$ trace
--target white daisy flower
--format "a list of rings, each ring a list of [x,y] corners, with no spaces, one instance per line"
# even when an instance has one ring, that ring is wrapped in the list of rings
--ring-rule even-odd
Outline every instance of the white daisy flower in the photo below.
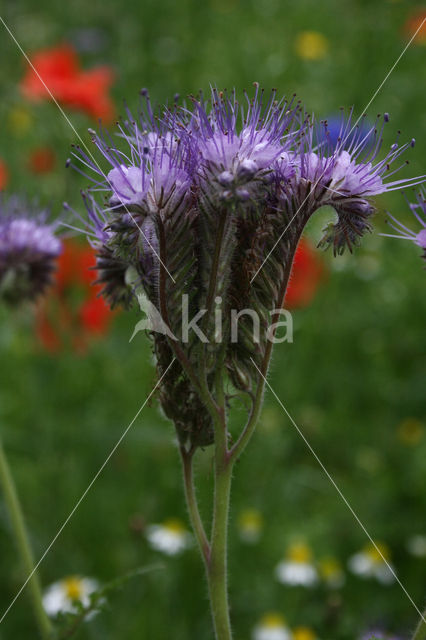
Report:
[[[426,557],[426,535],[414,535],[408,539],[406,546],[409,553],[417,557]]]
[[[386,545],[382,543],[374,544],[370,543],[359,552],[350,557],[348,563],[348,567],[354,574],[364,578],[374,578],[383,584],[388,585],[395,581],[395,577],[393,573],[393,569],[389,562],[390,556],[389,551]]]
[[[249,544],[254,544],[258,542],[261,536],[263,528],[263,517],[260,511],[253,509],[245,509],[239,514],[238,521],[238,527],[239,535],[242,541]]]
[[[54,617],[60,613],[74,613],[78,611],[77,603],[79,603],[84,607],[90,606],[90,595],[99,589],[99,583],[95,580],[91,578],[76,576],[69,576],[50,585],[45,591],[43,595],[43,605],[46,612],[49,616]]]
[[[291,633],[285,622],[284,618],[280,615],[276,613],[268,613],[262,617],[262,618],[253,630],[252,639],[255,640],[291,640]]]
[[[161,524],[154,524],[147,527],[147,538],[152,547],[156,550],[171,556],[178,554],[190,546],[192,542],[192,537],[180,520],[176,519],[169,519]]]
[[[342,566],[336,558],[330,556],[322,559],[319,563],[319,570],[320,576],[327,586],[333,589],[342,587],[345,581],[345,575]]]
[[[297,543],[290,546],[286,554],[285,559],[278,564],[275,570],[276,576],[279,582],[294,586],[304,586],[309,587],[315,585],[318,581],[318,573],[312,561],[312,553],[310,548],[303,543]]]

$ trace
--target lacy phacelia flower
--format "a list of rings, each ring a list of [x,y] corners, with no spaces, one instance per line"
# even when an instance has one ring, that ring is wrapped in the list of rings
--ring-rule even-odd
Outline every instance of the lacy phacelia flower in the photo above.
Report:
[[[264,523],[262,513],[256,509],[244,509],[239,515],[237,525],[238,523],[238,530],[241,540],[249,544],[254,544],[258,542],[262,534]]]
[[[49,616],[54,617],[61,613],[76,613],[79,611],[78,604],[86,608],[91,604],[90,596],[99,589],[99,584],[96,580],[86,577],[74,576],[70,576],[49,586],[45,591],[43,595],[43,605],[46,612]]]
[[[170,519],[161,524],[154,524],[147,527],[147,538],[151,546],[156,550],[171,556],[179,554],[192,545],[192,536],[181,521],[177,519]]]
[[[389,116],[385,113],[381,127],[378,123],[366,131],[364,121],[352,123],[352,113],[347,120],[342,117],[340,129],[336,145],[332,140],[328,143],[328,125],[325,121],[316,126],[309,123],[303,132],[302,141],[293,160],[296,168],[296,173],[289,186],[285,185],[282,196],[288,203],[289,216],[293,213],[295,226],[305,226],[304,218],[308,219],[319,206],[330,206],[335,209],[339,221],[326,227],[320,246],[327,247],[331,245],[335,254],[342,253],[346,247],[350,250],[357,244],[366,231],[371,231],[370,219],[375,210],[370,198],[380,194],[423,182],[424,176],[410,179],[388,180],[405,165],[394,168],[393,164],[410,146],[414,146],[414,140],[402,145],[396,141],[382,160],[377,159],[382,146],[382,137],[384,125],[389,121]]]
[[[54,235],[55,227],[46,223],[46,215],[42,213],[37,215],[32,214],[27,204],[18,199],[10,198],[7,204],[4,200],[0,202],[0,299],[10,304],[18,304],[27,300],[32,301],[44,294],[51,283],[57,259],[62,249],[61,241]]]
[[[221,357],[233,385],[240,392],[252,392],[267,353],[273,311],[282,308],[293,260],[306,224],[317,209],[329,204],[337,213],[337,222],[327,226],[321,246],[332,245],[336,254],[353,247],[370,227],[374,196],[423,179],[394,180],[394,162],[410,145],[394,144],[382,160],[378,160],[383,128],[352,127],[352,118],[342,119],[337,142],[328,141],[326,122],[316,126],[294,99],[278,99],[275,90],[267,97],[256,83],[253,97],[246,94],[240,103],[233,93],[212,90],[208,100],[201,94],[181,104],[177,96],[171,105],[153,110],[147,90],[142,90],[142,108],[135,118],[128,109],[115,139],[102,129],[98,133],[91,131],[92,140],[107,165],[102,169],[78,147],[72,153],[79,162],[76,168],[94,183],[84,196],[88,212],[87,231],[97,252],[104,296],[111,305],[130,304],[140,286],[149,301],[157,310],[170,333],[151,331],[160,376],[178,351],[173,375],[162,381],[160,397],[165,414],[174,421],[180,445],[206,446],[213,443],[212,422],[201,401],[194,376],[188,377],[189,365],[199,367],[197,343],[205,336],[206,348],[207,385],[211,387],[217,359]],[[200,332],[184,333],[183,317],[193,318],[201,315]],[[253,340],[253,319],[246,311],[250,309],[259,319],[260,336]],[[237,338],[231,331],[231,310],[239,315]],[[223,320],[219,331],[215,323],[218,310]],[[165,338],[165,334],[174,336],[178,345]],[[106,197],[103,203],[97,200],[99,193]]]
[[[389,551],[386,545],[380,543],[375,545],[369,544],[362,550],[349,558],[348,565],[349,569],[356,575],[363,578],[375,578],[381,583],[387,585],[391,584],[396,580],[392,566],[390,564],[390,556]]]
[[[417,197],[417,201],[409,205],[412,213],[420,224],[422,228],[420,231],[413,231],[394,218],[393,216],[389,216],[393,222],[389,225],[400,235],[382,234],[391,237],[395,237],[412,241],[424,251],[422,258],[426,259],[426,190],[421,190]]]
[[[254,629],[252,636],[252,640],[291,640],[292,636],[290,630],[286,624],[285,619],[280,614],[272,612],[264,615]]]
[[[303,543],[297,543],[290,546],[286,554],[285,559],[278,564],[275,570],[276,579],[281,583],[293,586],[303,586],[310,587],[315,585],[318,581],[318,573],[312,561],[312,553],[310,548]]]

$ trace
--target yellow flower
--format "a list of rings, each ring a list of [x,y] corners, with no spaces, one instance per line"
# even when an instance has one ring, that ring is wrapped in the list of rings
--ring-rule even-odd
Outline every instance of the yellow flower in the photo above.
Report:
[[[324,557],[319,563],[319,571],[322,578],[327,585],[332,588],[337,588],[343,585],[345,580],[345,576],[342,568],[339,562],[336,558],[332,557]]]
[[[293,630],[292,636],[292,640],[316,640],[317,637],[313,630],[307,627],[298,627]]]
[[[24,107],[16,107],[9,112],[8,117],[10,130],[17,135],[25,135],[31,126],[33,118],[30,112]]]
[[[240,537],[244,542],[251,543],[255,543],[259,540],[263,527],[263,515],[257,510],[252,508],[250,509],[246,509],[241,512],[238,518],[238,525]]]
[[[423,423],[419,420],[415,418],[407,418],[399,424],[397,435],[399,439],[403,444],[412,446],[417,444],[421,441],[424,436],[424,431],[425,431]]]
[[[303,59],[308,60],[319,60],[324,58],[327,54],[329,46],[328,40],[322,33],[314,31],[304,31],[299,33],[295,42],[295,49],[298,56]]]
[[[286,556],[289,560],[294,562],[301,563],[308,563],[311,561],[312,555],[311,549],[304,543],[298,542],[289,546]]]

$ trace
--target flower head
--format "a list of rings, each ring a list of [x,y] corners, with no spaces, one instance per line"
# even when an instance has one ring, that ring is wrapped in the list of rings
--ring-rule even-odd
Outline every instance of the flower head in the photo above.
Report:
[[[262,513],[256,509],[244,509],[239,515],[238,520],[238,527],[240,539],[249,544],[254,544],[258,542],[261,536],[264,524]]]
[[[60,613],[74,613],[78,612],[78,604],[85,608],[90,605],[90,596],[99,589],[99,584],[96,580],[87,577],[73,576],[69,576],[59,581],[54,583],[47,588],[43,595],[43,605],[47,614],[52,617],[56,616]]]
[[[147,538],[152,547],[156,550],[168,555],[177,555],[187,548],[192,545],[192,537],[181,521],[173,518],[167,520],[161,524],[154,524],[147,527]]]
[[[253,631],[252,638],[254,640],[290,640],[292,636],[291,632],[286,623],[284,618],[280,614],[273,612],[269,612],[262,617],[256,626]]]
[[[421,190],[417,197],[416,202],[409,204],[412,213],[422,228],[419,230],[413,231],[400,222],[392,216],[389,215],[392,221],[390,225],[398,234],[397,236],[389,234],[382,234],[391,237],[395,237],[410,240],[424,251],[423,258],[426,259],[426,190]]]
[[[312,553],[310,548],[301,541],[290,546],[287,551],[285,558],[276,566],[275,573],[278,581],[284,584],[295,586],[303,586],[310,587],[315,585],[318,581],[318,573],[312,561]]]
[[[350,570],[356,575],[363,578],[374,578],[383,584],[387,585],[392,584],[395,580],[394,572],[390,564],[390,556],[389,551],[386,545],[382,543],[374,544],[370,543],[360,551],[349,558],[348,565]]]
[[[42,212],[34,214],[28,204],[16,198],[10,198],[7,204],[3,199],[0,203],[0,299],[10,304],[17,304],[26,300],[33,301],[46,291],[52,280],[53,273],[56,267],[56,261],[62,250],[62,243],[54,234],[55,226],[46,223],[46,214]]]
[[[329,556],[331,557],[326,557],[320,560],[319,565],[319,573],[321,578],[325,583],[329,587],[333,589],[339,588],[344,585],[345,579],[345,574],[341,565],[339,561],[335,557]]]

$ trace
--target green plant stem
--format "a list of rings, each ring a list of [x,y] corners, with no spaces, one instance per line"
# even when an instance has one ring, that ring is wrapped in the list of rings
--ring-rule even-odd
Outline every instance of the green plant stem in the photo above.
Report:
[[[23,570],[30,577],[28,583],[34,614],[39,628],[40,636],[43,640],[48,640],[51,636],[52,629],[50,621],[43,607],[41,589],[37,574],[35,572],[35,566],[22,511],[19,499],[1,440],[0,441],[0,481],[2,485],[7,506]]]
[[[412,640],[426,640],[426,624],[425,620],[426,616],[426,610],[425,610],[422,617],[419,622],[412,638]]]
[[[214,511],[211,542],[211,551],[210,560],[207,567],[207,576],[214,627],[217,640],[232,640],[232,634],[230,620],[227,587],[227,542],[229,507],[233,465],[228,455],[223,456],[223,449],[216,444]]]
[[[199,511],[194,485],[193,474],[193,460],[194,448],[187,452],[182,446],[180,450],[183,468],[185,493],[186,500],[191,522],[198,545],[205,563],[208,563],[210,555],[210,545],[206,535]]]

